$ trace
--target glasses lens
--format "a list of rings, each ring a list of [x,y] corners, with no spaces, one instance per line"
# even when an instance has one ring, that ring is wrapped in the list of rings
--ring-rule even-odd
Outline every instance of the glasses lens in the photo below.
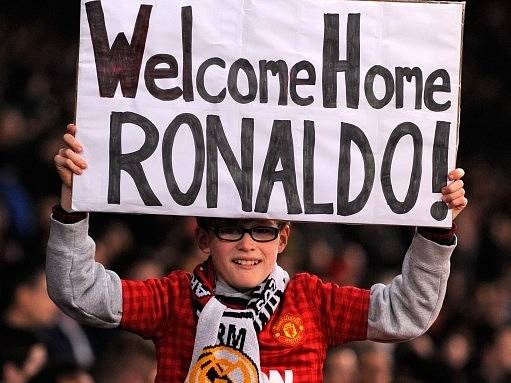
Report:
[[[279,229],[274,227],[258,226],[260,227],[255,227],[251,229],[251,234],[252,238],[256,241],[265,242],[271,241],[277,238]]]
[[[216,230],[216,234],[220,239],[228,241],[236,241],[240,239],[243,235],[243,231],[241,228],[237,227],[230,227],[224,226],[222,227],[217,227]]]

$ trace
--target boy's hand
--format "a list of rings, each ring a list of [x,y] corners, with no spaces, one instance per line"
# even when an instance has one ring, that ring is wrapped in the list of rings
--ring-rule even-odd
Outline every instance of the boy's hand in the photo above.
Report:
[[[72,174],[82,174],[84,169],[86,169],[87,165],[85,161],[80,154],[83,150],[82,146],[75,137],[76,127],[73,123],[67,126],[67,131],[63,137],[64,142],[65,144],[54,157],[54,162],[58,173],[64,185],[70,188],[72,187]]]
[[[83,150],[83,149],[80,143],[75,137],[76,129],[76,125],[72,124],[69,124],[63,137],[64,145],[54,157],[54,162],[58,173],[62,181],[61,202],[61,206],[66,210],[71,210],[71,200],[72,180],[73,174],[81,175],[87,167],[87,163],[80,154]]]
[[[454,181],[442,189],[442,201],[447,203],[448,207],[454,211],[452,216],[453,220],[457,217],[460,212],[467,206],[468,202],[467,198],[465,196],[465,189],[463,188],[464,184],[461,179],[465,173],[463,169],[459,168],[453,170],[448,174],[449,180]]]

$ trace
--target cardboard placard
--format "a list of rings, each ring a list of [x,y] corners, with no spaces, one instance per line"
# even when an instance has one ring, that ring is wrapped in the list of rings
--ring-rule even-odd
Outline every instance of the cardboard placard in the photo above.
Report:
[[[451,215],[440,201],[440,190],[447,182],[447,172],[455,167],[458,133],[464,3],[297,0],[190,0],[162,1],[118,0],[82,1],[77,106],[78,139],[84,145],[88,170],[73,180],[73,206],[74,210],[230,217],[250,217],[308,221],[412,225],[450,227]]]

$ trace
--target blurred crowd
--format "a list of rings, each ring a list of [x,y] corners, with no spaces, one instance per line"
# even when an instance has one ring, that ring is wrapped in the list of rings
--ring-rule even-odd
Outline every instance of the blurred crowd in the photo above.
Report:
[[[0,1],[0,197],[0,382],[117,383],[144,383],[154,381],[155,359],[153,346],[144,340],[118,330],[100,330],[80,325],[60,312],[47,296],[44,273],[44,259],[51,207],[58,203],[60,186],[52,162],[67,123],[73,121],[78,41],[79,1],[39,0]],[[452,260],[452,270],[444,305],[439,317],[426,334],[412,341],[398,344],[353,343],[331,351],[325,366],[325,383],[446,382],[511,382],[511,156],[509,122],[511,118],[511,40],[511,5],[505,0],[468,1],[465,22],[460,138],[458,165],[467,170],[466,185],[470,204],[457,221],[459,243]],[[369,288],[375,282],[387,282],[399,272],[403,256],[415,229],[406,227],[356,226],[295,223],[292,228],[292,241],[278,262],[291,274],[303,271],[314,273],[329,281]],[[92,214],[91,234],[97,242],[97,260],[124,278],[143,279],[162,276],[176,268],[191,269],[204,258],[193,243],[194,219],[185,217]]]

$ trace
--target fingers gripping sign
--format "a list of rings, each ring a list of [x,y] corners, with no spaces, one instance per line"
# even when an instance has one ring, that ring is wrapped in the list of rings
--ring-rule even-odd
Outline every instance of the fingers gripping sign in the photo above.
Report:
[[[464,182],[460,179],[465,175],[465,170],[458,168],[449,172],[448,177],[451,183],[446,186],[442,188],[442,201],[447,204],[448,208],[452,209],[453,221],[459,214],[468,204],[468,200],[465,196]]]
[[[62,181],[61,200],[61,204],[64,209],[70,210],[71,206],[71,202],[72,180],[73,174],[80,175],[87,168],[87,164],[81,154],[83,152],[83,148],[79,141],[75,138],[76,130],[76,125],[72,124],[68,124],[66,131],[63,137],[63,145],[55,156],[54,161],[57,171]]]

